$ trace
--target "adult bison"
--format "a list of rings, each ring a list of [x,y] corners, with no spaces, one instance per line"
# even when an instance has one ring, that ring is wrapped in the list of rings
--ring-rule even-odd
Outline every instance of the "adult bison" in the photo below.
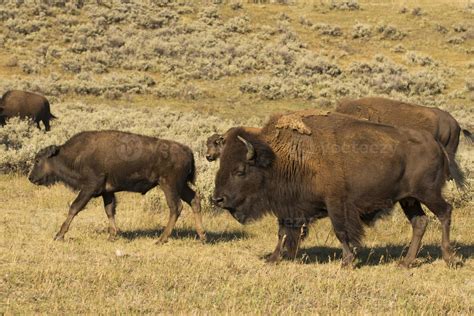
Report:
[[[412,128],[427,131],[445,147],[450,159],[454,159],[458,147],[461,129],[468,139],[472,142],[474,137],[468,130],[461,128],[456,120],[447,112],[436,108],[432,108],[379,97],[366,97],[358,99],[347,99],[340,101],[336,109],[337,112],[351,115],[361,119],[366,119],[370,121],[394,126]]]
[[[43,96],[30,92],[15,90],[10,90],[3,95],[0,101],[0,125],[5,125],[7,117],[8,118],[17,116],[21,118],[31,118],[36,124],[40,130],[40,122],[43,122],[46,131],[50,131],[50,120],[56,118],[50,111],[50,105],[47,99]]]
[[[170,211],[169,221],[158,242],[166,242],[182,210],[181,199],[190,205],[194,213],[196,229],[201,240],[205,241],[205,234],[202,226],[199,195],[188,186],[189,182],[193,183],[195,179],[195,165],[192,151],[186,146],[173,141],[166,140],[123,132],[111,131],[93,131],[78,133],[61,146],[50,146],[43,149],[36,155],[34,165],[28,179],[33,183],[40,185],[50,185],[57,182],[61,182],[80,192],[70,207],[68,216],[54,239],[63,239],[74,217],[84,208],[91,198],[102,196],[105,210],[110,222],[110,236],[114,237],[117,233],[117,228],[115,222],[116,192],[123,191],[145,193],[158,185],[163,189]]]
[[[442,222],[442,252],[444,260],[449,264],[454,262],[455,256],[450,248],[449,233],[452,207],[442,197],[441,191],[450,170],[458,169],[455,161],[448,158],[440,144],[428,133],[411,129],[397,128],[354,119],[348,116],[330,114],[325,116],[309,116],[302,118],[303,122],[311,131],[311,135],[299,133],[290,129],[279,129],[274,126],[279,117],[273,117],[263,128],[260,134],[251,134],[240,128],[234,128],[228,132],[215,182],[214,203],[227,210],[242,224],[257,219],[267,212],[274,213],[293,235],[297,235],[302,224],[309,219],[329,216],[335,233],[343,247],[343,265],[348,265],[355,259],[351,246],[359,245],[364,231],[363,224],[371,223],[383,212],[391,209],[396,202],[400,202],[402,209],[412,225],[413,233],[408,253],[401,263],[408,267],[416,257],[428,220],[420,204],[427,206]],[[456,182],[462,187],[464,179],[455,177]]]

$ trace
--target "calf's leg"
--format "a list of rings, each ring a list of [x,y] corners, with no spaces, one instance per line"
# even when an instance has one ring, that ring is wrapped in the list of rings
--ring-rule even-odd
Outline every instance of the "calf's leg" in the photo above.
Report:
[[[199,194],[193,190],[186,184],[185,184],[181,194],[181,199],[185,201],[191,207],[193,212],[196,230],[201,241],[204,242],[206,241],[206,236],[205,232],[203,228],[201,212],[201,207]]]
[[[68,230],[71,223],[73,219],[87,204],[92,197],[93,195],[91,192],[82,190],[78,195],[71,205],[69,211],[69,213],[66,219],[62,225],[59,232],[55,236],[54,240],[63,240],[65,234]]]
[[[405,267],[409,267],[410,265],[416,257],[421,245],[421,241],[425,232],[428,223],[428,219],[423,210],[419,201],[412,199],[406,199],[399,202],[406,216],[410,222],[413,230],[412,237],[408,251],[404,259],[399,264]]]
[[[170,235],[183,208],[178,192],[179,192],[174,185],[165,184],[161,186],[164,192],[170,212],[168,223],[157,242],[157,244],[161,244],[167,242],[168,238]]]
[[[50,126],[49,119],[46,119],[42,120],[42,121],[45,126],[45,131],[50,131]]]
[[[104,206],[104,208],[109,221],[109,239],[113,240],[117,235],[118,231],[118,229],[115,222],[116,206],[116,198],[114,193],[105,193],[102,195]]]

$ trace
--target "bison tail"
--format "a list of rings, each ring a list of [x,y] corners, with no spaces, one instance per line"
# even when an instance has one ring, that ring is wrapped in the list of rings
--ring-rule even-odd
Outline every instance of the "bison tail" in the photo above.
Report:
[[[194,156],[191,152],[191,164],[187,179],[187,181],[193,184],[194,186],[196,179],[196,170]]]
[[[51,120],[58,119],[58,117],[57,117],[51,113],[50,114],[50,118]]]
[[[466,187],[466,180],[465,176],[463,172],[457,163],[454,157],[450,157],[442,144],[438,142],[439,147],[440,147],[444,154],[446,160],[448,164],[449,174],[451,178],[455,181],[456,185],[459,189],[464,190]]]
[[[472,144],[474,143],[474,136],[470,131],[466,129],[462,129],[462,131],[464,135],[471,145]]]

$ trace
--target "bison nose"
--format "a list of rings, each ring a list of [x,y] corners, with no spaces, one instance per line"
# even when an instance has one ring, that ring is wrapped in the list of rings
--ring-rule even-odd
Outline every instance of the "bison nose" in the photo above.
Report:
[[[207,153],[206,158],[209,162],[213,161],[212,156],[208,154]]]
[[[212,198],[212,202],[217,206],[221,207],[223,206],[225,201],[225,197],[221,196],[223,197],[214,197]]]

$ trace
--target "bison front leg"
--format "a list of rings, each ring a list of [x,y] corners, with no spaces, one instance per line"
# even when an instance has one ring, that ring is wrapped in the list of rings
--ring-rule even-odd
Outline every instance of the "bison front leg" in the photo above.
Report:
[[[203,226],[202,221],[201,210],[201,206],[199,194],[193,190],[187,185],[185,185],[181,195],[182,200],[184,200],[192,209],[194,216],[196,230],[200,240],[203,242],[206,242],[206,235]]]
[[[286,230],[284,225],[279,223],[278,238],[277,244],[273,252],[266,260],[267,263],[278,263],[280,260],[282,251],[285,244],[286,238]]]
[[[155,243],[160,244],[167,242],[168,238],[170,235],[183,208],[178,192],[174,186],[173,187],[166,185],[162,187],[167,201],[168,206],[170,210],[170,214],[168,222],[158,241]]]
[[[60,230],[56,235],[54,239],[55,240],[63,240],[64,238],[65,233],[69,230],[69,227],[73,219],[87,204],[92,197],[93,195],[91,192],[82,190],[73,202],[70,207],[68,216],[65,221],[62,225]]]
[[[116,198],[114,193],[106,193],[102,195],[104,206],[105,211],[109,221],[109,239],[111,240],[115,239],[117,235],[119,230],[118,229],[115,222],[116,206]]]
[[[295,260],[301,243],[302,237],[302,227],[286,227],[286,237],[287,237],[283,246],[286,246],[288,258],[292,260]]]

